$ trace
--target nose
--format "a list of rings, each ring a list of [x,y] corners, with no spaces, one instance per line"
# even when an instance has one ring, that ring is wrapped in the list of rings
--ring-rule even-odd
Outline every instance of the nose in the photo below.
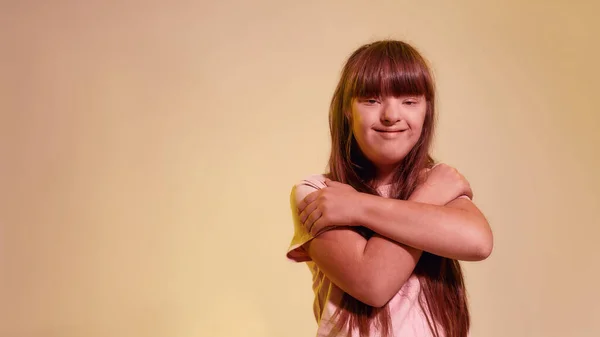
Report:
[[[389,126],[393,125],[401,120],[401,113],[399,107],[394,104],[389,104],[389,103],[384,106],[384,109],[382,109],[381,120],[382,124]]]

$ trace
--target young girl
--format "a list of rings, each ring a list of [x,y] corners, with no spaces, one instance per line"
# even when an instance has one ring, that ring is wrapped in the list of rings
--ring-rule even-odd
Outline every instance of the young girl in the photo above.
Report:
[[[329,119],[332,144],[328,174],[310,176],[294,185],[291,197],[295,233],[286,256],[293,261],[306,262],[313,275],[314,312],[318,325],[318,336],[373,336],[391,337],[430,336],[463,337],[469,334],[470,320],[463,277],[458,260],[477,261],[488,257],[492,249],[492,232],[484,216],[471,201],[472,192],[466,179],[453,168],[443,164],[434,164],[429,153],[434,131],[435,109],[435,93],[432,75],[423,57],[412,47],[405,42],[384,40],[362,46],[348,58],[331,102]]]

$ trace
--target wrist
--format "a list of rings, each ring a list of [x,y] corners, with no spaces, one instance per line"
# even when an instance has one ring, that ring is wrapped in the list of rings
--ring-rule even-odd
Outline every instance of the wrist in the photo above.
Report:
[[[387,212],[390,207],[393,207],[393,203],[399,200],[391,199],[366,193],[360,193],[360,197],[355,208],[355,217],[354,226],[362,226],[370,229],[374,231],[378,231],[374,224],[378,222],[376,219],[383,213]]]
[[[374,196],[367,193],[357,192],[357,201],[354,206],[353,213],[352,226],[365,226],[366,228],[366,223],[365,219],[368,218],[369,206],[372,201],[372,197]]]

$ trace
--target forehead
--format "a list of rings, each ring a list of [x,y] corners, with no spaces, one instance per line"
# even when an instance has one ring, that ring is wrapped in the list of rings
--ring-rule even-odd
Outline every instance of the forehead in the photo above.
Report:
[[[358,58],[349,73],[348,86],[350,97],[391,96],[395,97],[421,95],[429,96],[433,95],[433,85],[428,67],[423,60],[412,55],[399,52],[395,54],[390,52],[376,51]]]

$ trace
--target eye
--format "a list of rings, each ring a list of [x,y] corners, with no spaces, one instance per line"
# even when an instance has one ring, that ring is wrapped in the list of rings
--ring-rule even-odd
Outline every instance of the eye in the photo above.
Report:
[[[407,100],[403,102],[403,104],[411,106],[414,105],[418,104],[418,101],[414,100]]]
[[[374,105],[379,103],[380,101],[379,99],[375,98],[364,98],[360,100],[362,101],[361,102],[368,105]]]

